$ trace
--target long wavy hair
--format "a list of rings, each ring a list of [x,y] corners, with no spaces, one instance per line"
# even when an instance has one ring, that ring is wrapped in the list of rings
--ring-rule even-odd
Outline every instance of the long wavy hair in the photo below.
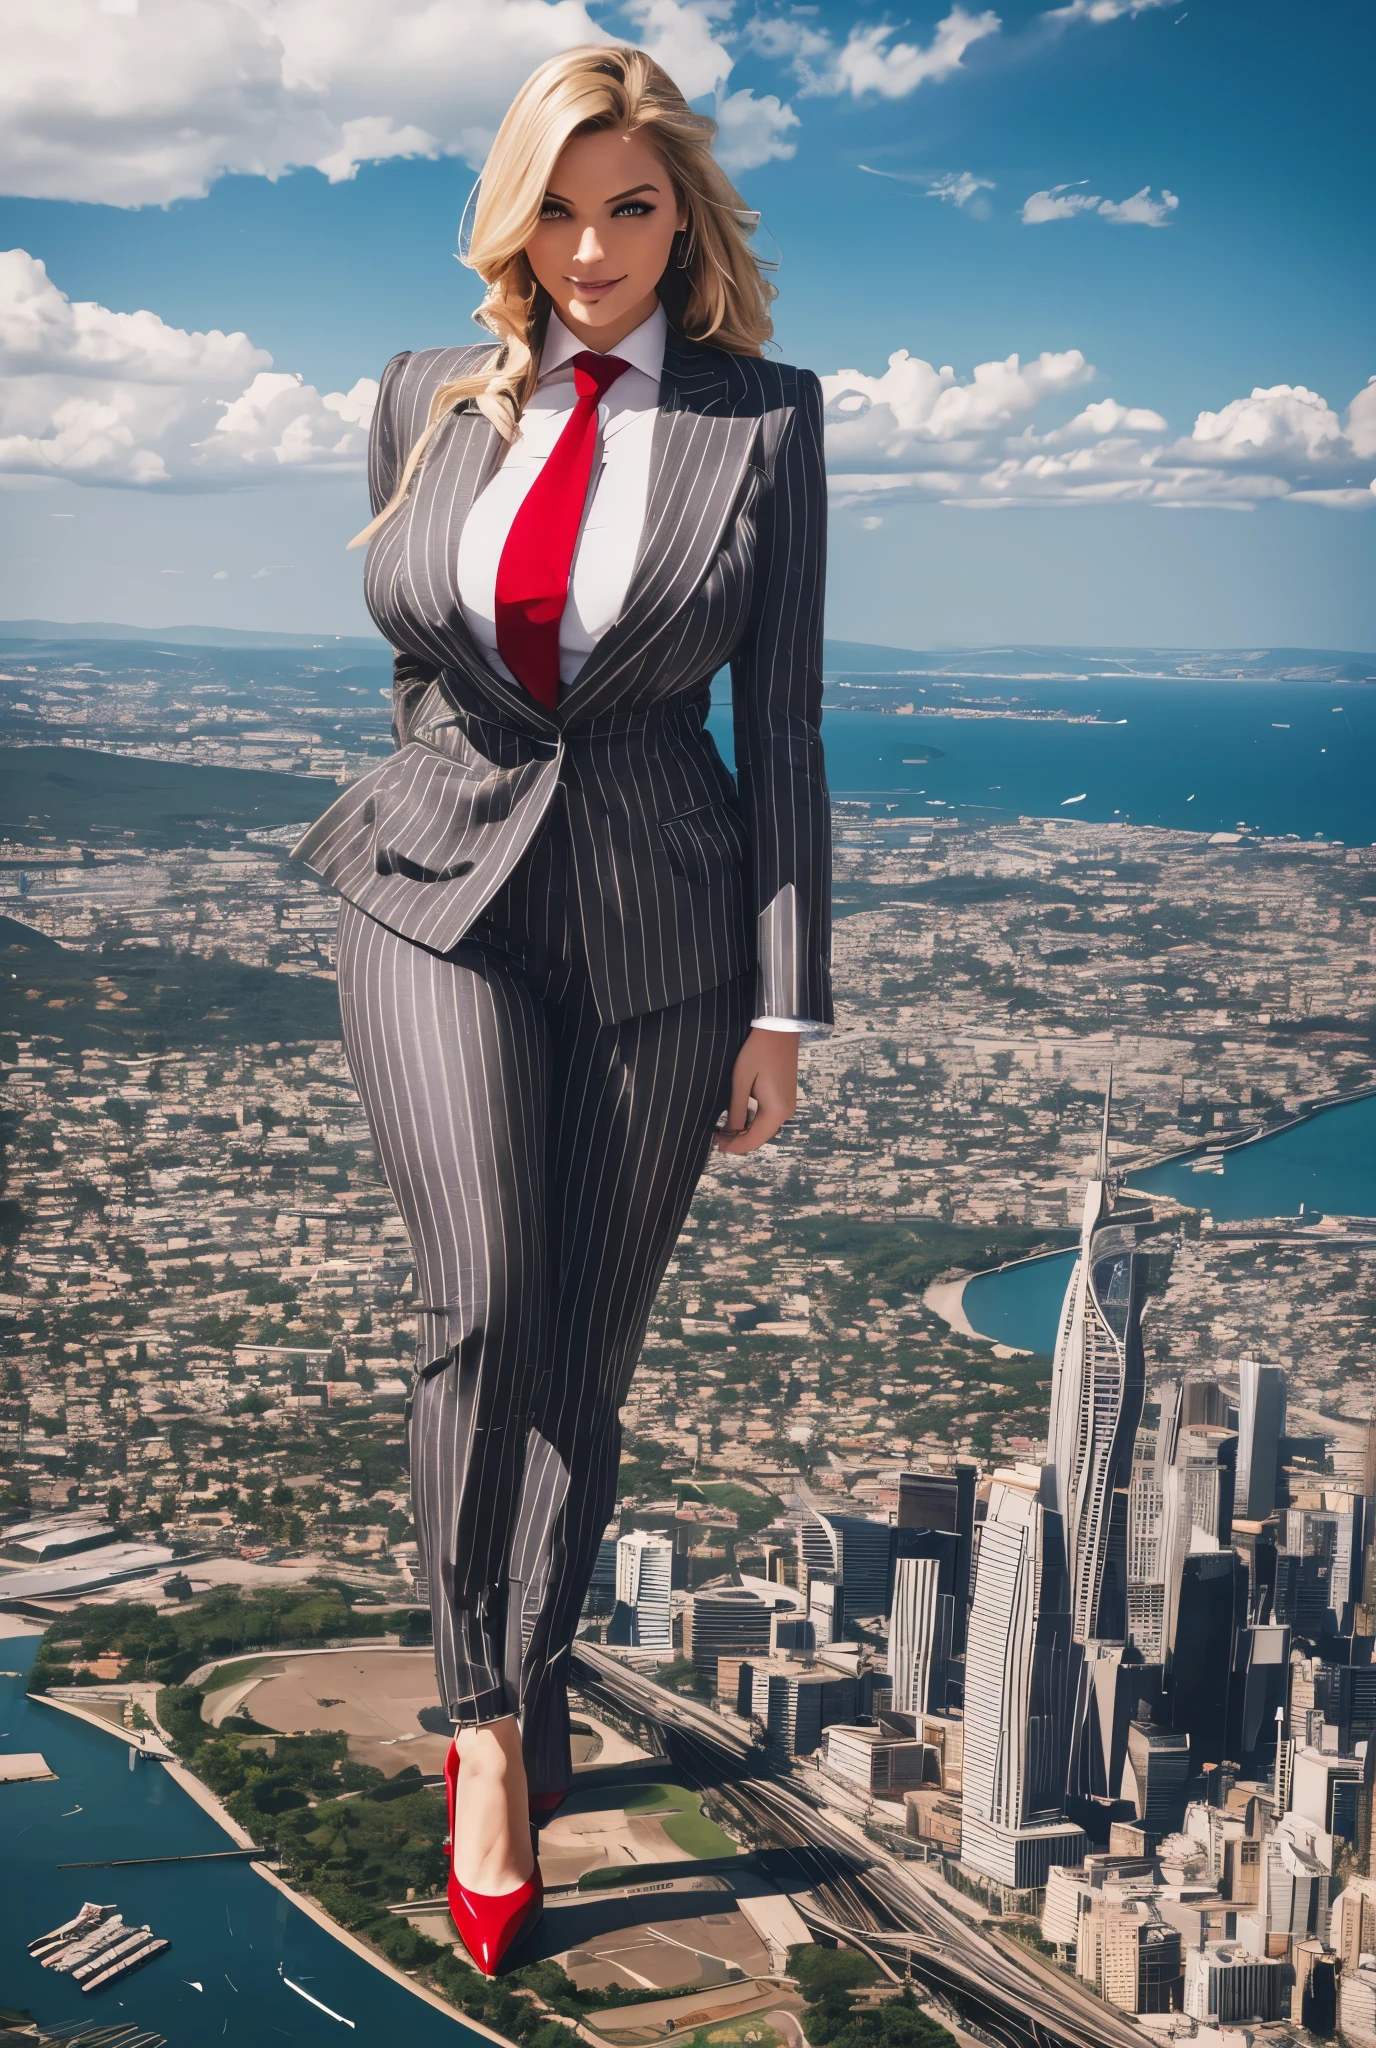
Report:
[[[482,172],[471,243],[462,259],[484,279],[487,293],[473,318],[496,338],[496,347],[474,370],[439,386],[432,399],[427,426],[409,452],[391,500],[349,546],[365,544],[402,503],[438,424],[460,402],[471,399],[507,440],[512,439],[535,384],[552,300],[535,279],[524,251],[538,224],[556,161],[573,136],[605,129],[646,134],[660,157],[687,220],[658,291],[673,322],[689,338],[735,353],[758,355],[773,332],[769,308],[777,290],[762,274],[748,241],[755,219],[711,153],[717,123],[693,111],[665,70],[644,51],[628,46],[579,46],[547,61],[521,86],[499,129]]]

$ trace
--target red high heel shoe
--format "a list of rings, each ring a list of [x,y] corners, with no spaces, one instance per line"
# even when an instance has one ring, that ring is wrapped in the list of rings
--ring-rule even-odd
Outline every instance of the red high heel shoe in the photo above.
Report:
[[[448,1886],[448,1901],[451,1918],[462,1941],[479,1972],[490,1978],[496,1976],[508,1951],[539,1921],[543,1908],[543,1882],[537,1862],[531,1878],[513,1892],[499,1895],[480,1894],[463,1886],[454,1878],[451,1865]]]

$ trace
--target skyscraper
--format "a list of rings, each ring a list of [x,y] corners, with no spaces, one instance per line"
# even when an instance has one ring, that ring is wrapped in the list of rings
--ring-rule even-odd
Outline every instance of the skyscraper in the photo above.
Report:
[[[972,1869],[1019,1889],[1044,1883],[1050,1865],[1077,1862],[1085,1849],[1083,1832],[1062,1819],[1070,1729],[1071,1619],[1061,1514],[1044,1498],[1050,1476],[1022,1466],[995,1476],[983,1525],[967,1641],[961,1857]]]
[[[1135,1444],[1143,1408],[1144,1368],[1140,1323],[1146,1276],[1133,1225],[1112,1223],[1108,1144],[1112,1097],[1111,1075],[1106,1088],[1096,1171],[1086,1187],[1079,1254],[1065,1295],[1054,1353],[1048,1445],[1051,1502],[1063,1520],[1075,1669],[1066,1793],[1095,1799],[1114,1794],[1128,1717],[1135,1708],[1136,1684],[1121,1657],[1105,1659],[1102,1646],[1123,1646],[1128,1638],[1129,1518]],[[1110,1697],[1120,1673],[1127,1690],[1122,1698]],[[1140,1473],[1138,1509],[1151,1520],[1152,1505],[1141,1498]]]
[[[899,1711],[918,1714],[943,1710],[946,1704],[945,1673],[951,1638],[952,1597],[947,1589],[953,1568],[952,1560],[933,1551],[927,1556],[902,1556],[897,1560],[889,1633],[889,1670],[892,1681],[892,1707]],[[953,1532],[945,1537],[954,1552]]]
[[[618,1604],[629,1610],[633,1623],[632,1646],[660,1654],[667,1660],[672,1654],[671,1588],[673,1548],[669,1539],[640,1529],[619,1538],[616,1548],[616,1596]]]
[[[1106,1091],[1096,1176],[1086,1186],[1080,1252],[1065,1296],[1054,1354],[1048,1453],[1053,1480],[1053,1505],[1063,1518],[1070,1576],[1070,1602],[1074,1641],[1122,1640],[1126,1633],[1127,1509],[1134,1440],[1142,1409],[1144,1374],[1140,1318],[1145,1276],[1133,1226],[1111,1224],[1108,1151],[1111,1081]]]
[[[1275,1510],[1280,1445],[1285,1425],[1285,1377],[1282,1368],[1263,1365],[1251,1357],[1243,1357],[1239,1362],[1238,1440],[1235,1514],[1246,1520],[1264,1520]]]
[[[977,1467],[959,1464],[951,1473],[903,1473],[899,1475],[898,1529],[953,1532],[958,1538],[953,1585],[953,1629],[951,1653],[956,1656],[964,1654],[975,1517],[975,1487]]]

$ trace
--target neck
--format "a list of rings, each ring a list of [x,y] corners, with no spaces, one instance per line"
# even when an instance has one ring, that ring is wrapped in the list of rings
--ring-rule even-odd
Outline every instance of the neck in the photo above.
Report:
[[[599,353],[609,353],[649,318],[659,305],[658,294],[652,291],[647,297],[613,321],[592,325],[577,318],[562,305],[556,308],[564,325],[585,347]]]

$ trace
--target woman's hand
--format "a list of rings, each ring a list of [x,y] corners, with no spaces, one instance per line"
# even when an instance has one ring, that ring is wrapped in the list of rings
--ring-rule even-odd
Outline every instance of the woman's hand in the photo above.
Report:
[[[753,1028],[744,1043],[733,1067],[731,1100],[725,1126],[714,1132],[713,1143],[718,1150],[733,1155],[748,1153],[771,1140],[796,1109],[798,1055],[800,1032]],[[753,1117],[748,1114],[752,1096],[756,1105]]]

